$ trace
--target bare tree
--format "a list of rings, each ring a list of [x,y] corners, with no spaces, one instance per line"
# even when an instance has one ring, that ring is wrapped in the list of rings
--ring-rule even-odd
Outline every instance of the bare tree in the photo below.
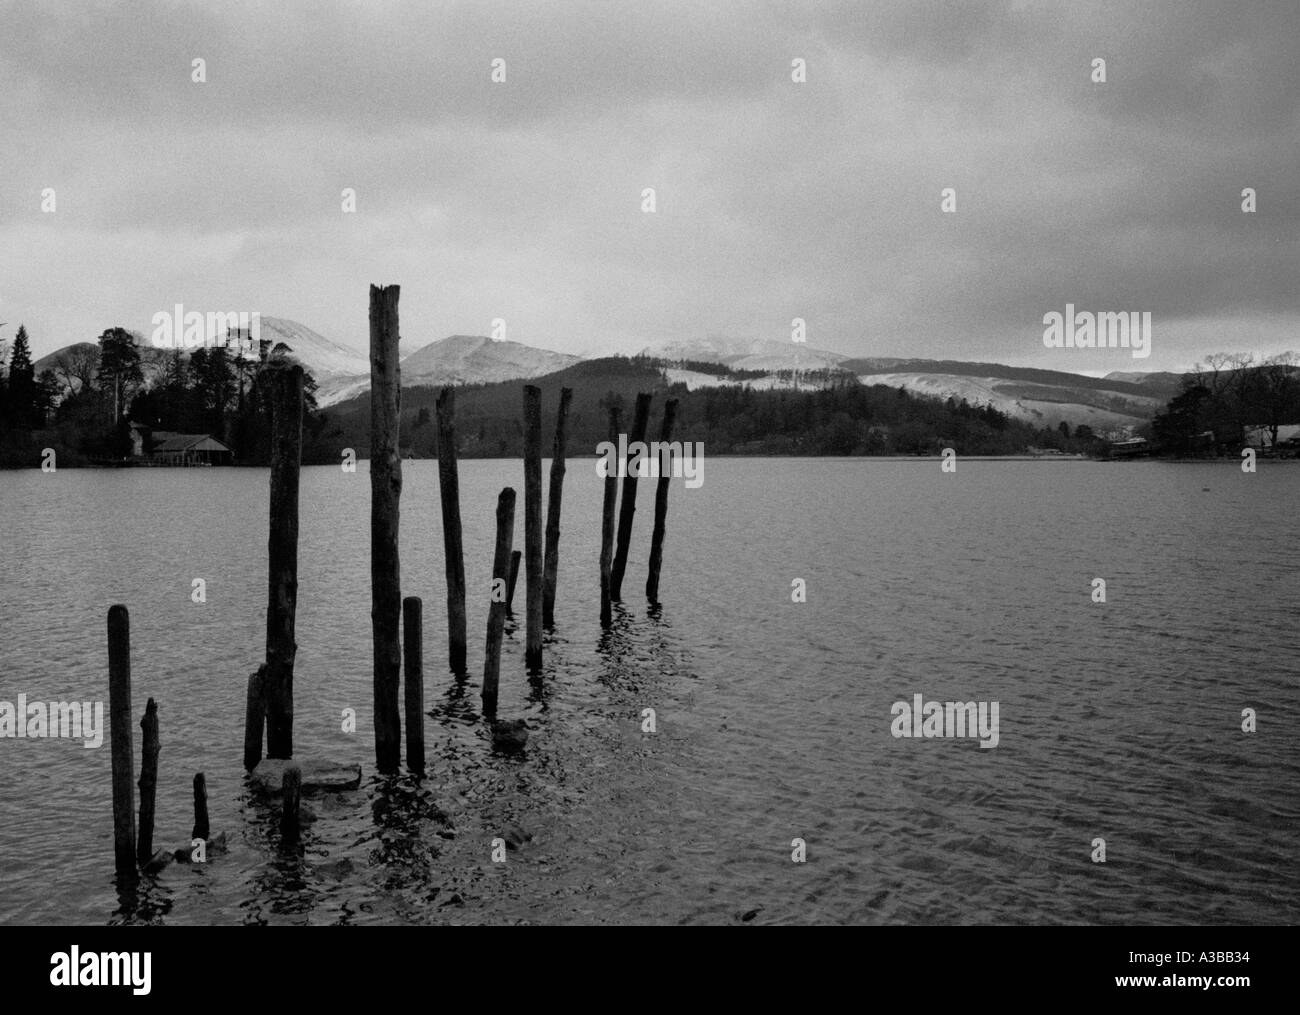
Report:
[[[61,352],[56,358],[53,369],[56,377],[63,389],[69,393],[90,390],[98,373],[100,361],[100,353],[98,347],[87,343],[80,343]]]
[[[1280,426],[1300,422],[1300,355],[1294,352],[1285,352],[1264,360],[1252,373],[1248,399],[1254,414],[1254,425],[1262,426],[1269,434],[1271,445],[1276,448]]]

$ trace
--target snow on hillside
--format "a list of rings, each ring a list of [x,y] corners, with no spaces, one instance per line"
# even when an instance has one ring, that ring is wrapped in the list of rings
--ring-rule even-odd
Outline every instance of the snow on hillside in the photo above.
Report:
[[[707,338],[666,342],[644,348],[641,354],[668,360],[691,360],[723,364],[737,370],[809,370],[833,368],[848,358],[840,354],[813,348],[801,343],[776,341],[761,339],[735,339],[711,336]]]
[[[1062,420],[1071,425],[1086,424],[1099,432],[1133,425],[1149,418],[1136,412],[1122,412],[1073,401],[1054,401],[1034,398],[1026,394],[1026,385],[1009,383],[1005,378],[979,377],[945,374],[895,373],[859,375],[859,381],[865,385],[878,384],[907,389],[911,393],[966,400],[971,404],[990,405],[1008,416],[1038,425],[1054,425]],[[1042,385],[1043,395],[1053,394],[1053,389]],[[1159,406],[1158,400],[1151,399],[1151,407]]]

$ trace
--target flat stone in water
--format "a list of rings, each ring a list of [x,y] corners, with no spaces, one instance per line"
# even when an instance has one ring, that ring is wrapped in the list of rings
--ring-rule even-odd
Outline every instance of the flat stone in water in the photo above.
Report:
[[[284,772],[290,766],[296,766],[301,774],[301,788],[303,792],[356,790],[360,785],[362,775],[360,765],[308,759],[299,760],[263,759],[252,772],[250,777],[254,788],[269,795],[281,794]]]

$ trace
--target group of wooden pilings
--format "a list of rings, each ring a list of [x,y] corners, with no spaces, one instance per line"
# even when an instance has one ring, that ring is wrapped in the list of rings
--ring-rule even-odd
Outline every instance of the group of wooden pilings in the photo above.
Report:
[[[141,770],[138,785],[139,792],[138,831],[137,836],[133,748],[129,613],[126,606],[118,604],[109,608],[107,624],[109,667],[109,721],[114,829],[115,868],[119,876],[130,878],[155,859],[153,844],[158,760],[160,749],[158,711],[155,699],[149,697],[140,725],[142,732]],[[206,781],[203,772],[194,776],[194,823],[191,839],[207,840],[210,834],[207,807]]]
[[[617,470],[609,467],[604,481],[602,516],[602,538],[600,559],[601,625],[608,630],[612,623],[612,602],[622,600],[622,589],[631,542],[638,478],[631,466],[633,455],[632,446],[645,440],[653,395],[642,392],[637,395],[631,431],[628,435],[628,457],[624,464],[622,499],[620,505]],[[670,470],[663,461],[656,490],[653,530],[645,591],[648,601],[657,604],[666,522]],[[665,446],[671,443],[679,400],[669,398],[665,404],[660,441]],[[621,430],[621,408],[612,405],[609,409],[609,442],[617,446]],[[617,507],[617,530],[614,524]]]
[[[417,597],[402,597],[398,545],[402,472],[399,444],[401,403],[398,306],[400,286],[371,286],[369,307],[371,384],[370,454],[373,707],[376,765],[381,774],[397,773],[401,761],[402,703],[399,699],[404,672],[407,769],[424,772],[422,604]],[[505,618],[510,612],[521,563],[525,573],[525,666],[531,674],[542,672],[543,630],[554,627],[561,512],[571,389],[561,389],[543,530],[541,391],[528,384],[523,388],[524,448],[524,551],[513,549],[516,490],[506,487],[499,496],[482,694],[484,716],[495,719]],[[298,474],[301,459],[302,373],[297,367],[276,376],[272,405],[272,451],[266,663],[249,678],[244,765],[251,770],[261,758],[263,729],[268,758],[292,758],[294,638],[297,586]],[[467,674],[466,584],[459,498],[454,390],[446,387],[436,401],[438,462],[447,600],[449,667],[458,679]],[[604,490],[601,563],[601,624],[609,627],[612,601],[620,600],[635,509],[636,476],[625,478],[615,551],[613,513],[618,501],[617,480],[611,471]],[[647,596],[656,602],[666,514],[668,477],[665,470],[657,491]],[[643,441],[648,423],[651,395],[638,394],[631,440]],[[670,441],[677,403],[670,399],[664,411],[663,440]],[[610,414],[611,439],[618,440],[619,412]]]

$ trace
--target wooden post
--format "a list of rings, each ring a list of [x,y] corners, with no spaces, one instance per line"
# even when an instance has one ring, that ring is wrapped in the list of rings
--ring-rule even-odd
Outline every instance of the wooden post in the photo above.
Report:
[[[647,599],[653,604],[658,602],[658,588],[662,557],[662,546],[665,534],[667,502],[671,477],[671,455],[665,451],[664,457],[667,461],[659,461],[660,474],[656,492],[653,531],[646,586]],[[678,405],[678,399],[668,399],[665,405],[660,442],[665,446],[671,442]]]
[[[374,674],[373,679],[376,765],[381,774],[397,773],[400,762],[401,723],[398,703],[401,662],[400,626],[401,604],[398,541],[402,478],[399,446],[400,388],[398,304],[400,286],[370,286],[371,431],[370,436],[372,621]]]
[[[417,597],[406,597],[403,601],[403,633],[407,767],[411,772],[423,774],[425,766],[424,727],[424,702],[422,656],[422,600]]]
[[[493,597],[489,609],[483,686],[482,691],[482,708],[484,716],[495,716],[498,696],[499,670],[501,648],[506,610],[506,604]],[[516,491],[512,488],[505,488],[500,492],[497,510],[497,529],[493,568],[493,586],[498,579],[505,581],[512,557],[517,560],[517,555],[512,552]]]
[[[300,810],[301,772],[295,765],[287,766],[282,777],[281,841],[283,846],[292,847],[298,845],[300,829]]]
[[[157,708],[154,698],[150,697],[140,724],[143,736],[141,773],[138,785],[140,790],[139,833],[137,843],[137,854],[140,865],[147,864],[152,857],[157,773],[157,760],[160,750]]]
[[[526,615],[526,667],[530,672],[538,670],[542,667],[542,573],[543,563],[541,481],[541,429],[540,388],[528,384],[524,389],[525,531]]]
[[[631,537],[637,490],[637,477],[631,474],[631,468],[626,468],[627,474],[624,479],[619,513],[616,551],[611,569],[610,596],[613,601],[621,600],[621,588],[625,572]],[[632,430],[628,437],[628,446],[644,441],[646,432],[652,394],[639,392],[636,401]],[[628,462],[633,457],[629,449]]]
[[[554,628],[554,607],[557,581],[562,489],[566,465],[567,420],[572,393],[571,388],[561,388],[549,481],[549,492],[546,513],[542,619],[544,628],[550,629]]]
[[[447,596],[450,668],[455,675],[465,674],[467,644],[466,593],[455,439],[454,390],[450,387],[443,387],[436,401],[437,443]]]
[[[296,654],[295,627],[297,590],[298,501],[302,435],[303,370],[299,365],[273,374],[271,397],[272,401],[268,599],[266,635],[266,668],[263,677],[262,695],[266,712],[266,755],[273,759],[290,759],[293,754],[293,679]]]
[[[246,704],[246,718],[244,756],[244,768],[251,773],[263,757],[263,740],[265,724],[265,707],[263,695],[263,681],[266,668],[264,664],[248,677]]]
[[[191,839],[201,839],[206,842],[210,837],[210,827],[207,803],[207,795],[205,777],[203,773],[197,773],[193,780],[194,810],[194,824]]]
[[[506,611],[508,615],[513,615],[513,600],[522,554],[521,550],[515,550],[511,553],[506,595]]]
[[[610,592],[611,566],[614,546],[615,520],[618,492],[618,483],[616,463],[612,454],[608,460],[608,471],[604,480],[602,520],[602,536],[600,556],[601,623],[602,629],[608,629],[612,623],[612,612]],[[621,409],[612,405],[609,409],[609,440],[616,448],[621,425]]]
[[[118,875],[134,875],[136,871],[135,807],[133,761],[129,615],[126,606],[118,604],[109,608],[107,622],[109,666],[109,698],[115,865]]]

